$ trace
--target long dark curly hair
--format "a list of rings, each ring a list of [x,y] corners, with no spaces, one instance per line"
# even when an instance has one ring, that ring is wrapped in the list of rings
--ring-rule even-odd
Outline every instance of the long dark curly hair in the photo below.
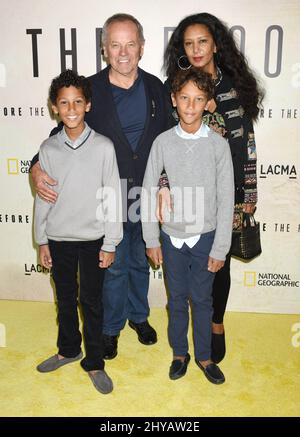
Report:
[[[263,99],[264,93],[263,89],[259,86],[258,81],[249,67],[247,61],[244,56],[239,50],[229,29],[220,19],[208,13],[201,13],[188,16],[181,21],[176,28],[173,33],[164,54],[164,69],[171,82],[179,68],[177,62],[179,57],[185,54],[183,42],[184,34],[185,30],[191,25],[199,24],[207,27],[214,40],[217,50],[215,57],[215,63],[219,66],[221,70],[229,75],[233,83],[246,114],[251,120],[256,120],[258,116],[260,106]]]

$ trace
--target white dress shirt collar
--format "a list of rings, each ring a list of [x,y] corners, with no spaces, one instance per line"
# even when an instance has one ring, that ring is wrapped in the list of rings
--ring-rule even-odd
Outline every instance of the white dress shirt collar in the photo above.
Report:
[[[180,121],[175,128],[175,130],[178,136],[185,139],[197,139],[203,137],[208,137],[209,127],[205,124],[202,121],[200,128],[194,133],[189,133],[184,130],[181,126]]]

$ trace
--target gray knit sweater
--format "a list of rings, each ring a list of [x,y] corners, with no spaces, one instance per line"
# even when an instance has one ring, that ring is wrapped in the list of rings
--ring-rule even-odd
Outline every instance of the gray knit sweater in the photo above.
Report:
[[[143,236],[148,248],[160,246],[159,237],[159,225],[155,216],[156,194],[159,177],[164,168],[168,176],[173,202],[173,211],[163,224],[161,229],[168,235],[179,238],[186,238],[215,230],[215,239],[209,256],[219,260],[224,260],[230,248],[231,242],[232,226],[234,203],[234,182],[232,160],[229,145],[220,135],[209,129],[208,136],[195,139],[184,139],[178,136],[174,127],[158,136],[153,144],[149,157],[143,184],[142,203]]]
[[[39,153],[40,166],[52,177],[58,181],[58,185],[53,188],[59,193],[56,203],[52,204],[42,200],[37,196],[35,202],[34,229],[36,242],[40,245],[47,244],[48,239],[59,241],[90,241],[99,239],[104,236],[102,250],[112,252],[122,239],[123,231],[121,208],[120,180],[114,148],[111,140],[97,133],[86,125],[86,139],[74,149],[65,140],[65,136],[61,132],[46,140],[42,143]]]

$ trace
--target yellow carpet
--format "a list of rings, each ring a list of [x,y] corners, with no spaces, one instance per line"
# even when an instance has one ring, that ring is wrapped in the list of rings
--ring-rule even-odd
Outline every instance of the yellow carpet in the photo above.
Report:
[[[177,381],[170,381],[168,376],[171,354],[166,335],[167,317],[164,309],[152,309],[150,321],[158,331],[159,341],[155,346],[144,346],[138,342],[135,332],[127,326],[122,333],[119,342],[119,356],[107,364],[106,369],[113,380],[115,388],[111,394],[104,396],[97,392],[77,361],[50,374],[40,374],[34,369],[39,362],[57,351],[55,347],[57,329],[55,319],[55,304],[30,302],[0,301],[0,322],[6,326],[6,347],[0,347],[0,416],[94,416],[98,417],[133,416],[197,417],[214,416],[300,416],[300,348],[292,345],[292,325],[300,322],[300,315],[277,315],[238,313],[226,313],[227,356],[220,366],[226,377],[225,385],[217,386],[209,383],[192,359],[185,377]]]

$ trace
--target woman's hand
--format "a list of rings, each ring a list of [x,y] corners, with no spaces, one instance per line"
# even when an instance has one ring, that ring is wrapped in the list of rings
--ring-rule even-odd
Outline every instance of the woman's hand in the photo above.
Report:
[[[247,213],[254,214],[254,213],[256,209],[256,204],[254,203],[244,203],[243,206],[243,212]]]

